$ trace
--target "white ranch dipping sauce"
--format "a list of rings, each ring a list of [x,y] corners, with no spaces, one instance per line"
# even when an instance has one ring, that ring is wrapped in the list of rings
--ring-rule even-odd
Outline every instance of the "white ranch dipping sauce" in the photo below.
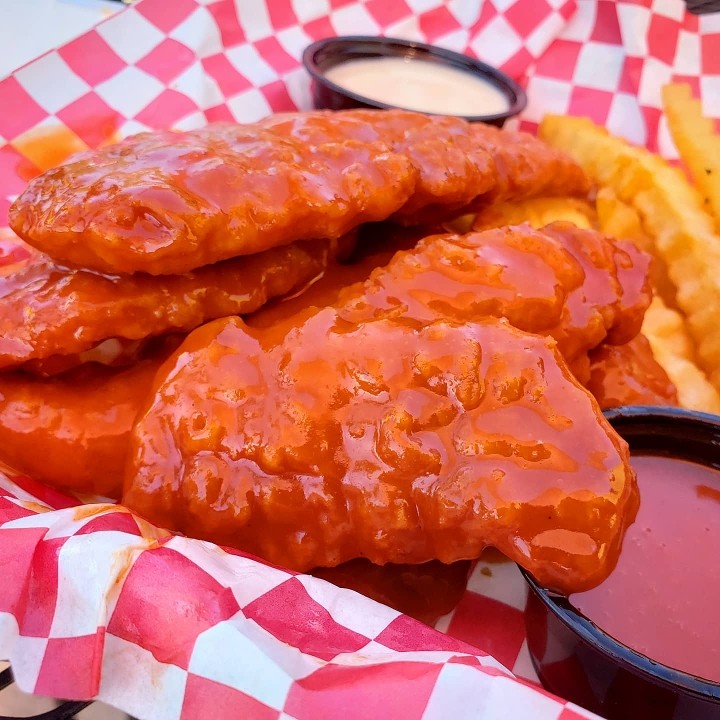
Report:
[[[349,91],[375,101],[406,109],[429,113],[470,116],[493,115],[509,110],[509,100],[501,90],[482,78],[452,66],[413,58],[379,57],[350,60],[330,68],[324,75],[327,79]]]

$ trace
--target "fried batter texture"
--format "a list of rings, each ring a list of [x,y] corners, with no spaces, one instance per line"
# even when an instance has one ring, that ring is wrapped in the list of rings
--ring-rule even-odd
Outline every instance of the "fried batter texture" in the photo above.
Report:
[[[217,125],[183,133],[160,131],[139,134],[117,144],[84,153],[34,179],[10,211],[10,226],[24,239],[55,258],[82,267],[108,272],[164,274],[181,273],[239,255],[249,255],[301,239],[338,238],[363,222],[384,219],[403,205],[413,192],[417,172],[408,159],[382,143],[369,144],[335,137],[330,124],[323,142],[315,146],[289,139],[252,125]]]
[[[496,185],[488,195],[480,199],[485,203],[535,197],[571,196],[580,197],[586,196],[592,186],[581,167],[565,153],[529,133],[505,130],[481,123],[475,123],[472,127],[474,138],[488,150],[495,160],[497,171]]]
[[[378,112],[371,110],[350,110],[339,113],[324,111],[305,113],[289,113],[272,116],[261,122],[263,126],[284,137],[289,137],[313,145],[320,144],[331,126],[336,134],[344,139],[361,140],[366,143],[385,142],[396,152],[406,156],[418,171],[417,181],[411,197],[393,216],[412,224],[421,209],[428,215],[430,207],[436,209],[441,217],[467,206],[495,186],[497,173],[494,159],[465,121],[451,116],[433,117],[409,111]]]
[[[612,241],[597,232],[579,229],[569,223],[554,223],[541,230],[534,230],[527,225],[493,229],[478,233],[433,236],[420,241],[414,249],[397,253],[386,267],[377,269],[366,282],[348,288],[339,295],[339,316],[350,323],[385,317],[405,318],[420,325],[444,317],[466,322],[489,316],[507,318],[513,326],[526,331],[551,336],[557,340],[559,350],[582,381],[588,380],[587,352],[602,342],[624,343],[639,333],[645,311],[651,299],[647,278],[649,258],[631,244]]]
[[[592,351],[590,357],[590,378],[586,386],[603,409],[625,405],[679,405],[677,391],[664,369],[656,360],[649,342],[641,333],[625,345],[614,345],[604,344]]]
[[[604,342],[623,344],[638,334],[651,297],[647,277],[650,258],[631,243],[609,239],[595,231],[581,230],[567,222],[556,222],[537,231],[526,225],[498,228],[463,235],[449,234],[427,236],[393,255],[381,250],[356,265],[333,267],[309,291],[261,310],[247,319],[248,324],[259,328],[278,323],[280,332],[298,321],[292,317],[311,306],[322,307],[340,302],[340,316],[351,322],[388,317],[403,317],[419,323],[446,318],[470,321],[489,316],[507,318],[516,328],[556,338],[560,351],[582,383],[590,379],[588,352]],[[360,244],[369,242],[372,232],[379,236],[378,248],[388,241],[395,245],[394,233],[380,227],[366,230]]]
[[[0,455],[4,463],[18,471],[54,487],[72,492],[118,498],[121,493],[123,472],[128,450],[129,434],[141,403],[150,390],[153,377],[170,350],[139,361],[129,368],[117,369],[89,363],[54,378],[35,378],[19,372],[0,373]]]
[[[191,333],[157,379],[154,395],[133,429],[123,503],[157,524],[253,553],[296,571],[335,565],[360,556],[377,563],[451,562],[476,557],[490,544],[530,570],[543,585],[568,592],[595,585],[612,569],[625,526],[635,515],[637,497],[625,444],[609,427],[589,394],[573,378],[550,340],[521,332],[497,318],[461,324],[439,321],[423,325],[386,319],[356,324],[343,320],[334,308],[325,308],[273,345],[271,332],[249,328],[235,317],[212,322]]]
[[[336,239],[361,223],[393,217],[407,224],[456,215],[485,201],[548,194],[584,195],[590,187],[581,169],[563,153],[521,133],[506,133],[453,118],[433,118],[405,111],[350,111],[288,114],[249,125],[218,124],[183,133],[161,132],[139,134],[115,145],[77,155],[68,162],[35,178],[10,209],[10,225],[24,240],[62,262],[106,272],[165,274],[179,273],[236,256],[251,254],[301,239]]]
[[[171,332],[191,330],[209,319],[252,312],[272,298],[298,290],[325,270],[330,250],[327,242],[299,243],[272,249],[256,255],[230,260],[181,275],[157,277],[146,275],[104,275],[91,271],[69,269],[58,265],[48,257],[14,239],[0,239],[0,257],[8,260],[0,266],[0,368],[12,368],[31,361],[80,354],[107,339],[138,340]]]

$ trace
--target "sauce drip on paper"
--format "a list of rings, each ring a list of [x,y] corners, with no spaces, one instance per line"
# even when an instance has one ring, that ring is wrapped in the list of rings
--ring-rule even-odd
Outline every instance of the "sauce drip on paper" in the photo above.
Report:
[[[37,128],[25,133],[14,140],[11,146],[24,157],[16,167],[17,175],[28,182],[41,173],[57,166],[74,154],[88,149],[88,144],[76,133],[64,125],[53,125],[47,127]],[[119,140],[115,118],[93,118],[87,125],[92,128],[91,141],[99,147]]]

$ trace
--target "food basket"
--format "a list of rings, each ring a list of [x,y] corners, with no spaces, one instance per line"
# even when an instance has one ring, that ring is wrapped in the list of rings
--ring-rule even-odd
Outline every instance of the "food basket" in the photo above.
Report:
[[[395,717],[572,720],[592,715],[537,687],[525,643],[523,613],[526,591],[516,567],[493,556],[477,562],[461,602],[433,629],[355,593],[204,542],[174,536],[101,499],[68,497],[6,468],[0,473],[0,657],[11,662],[16,683],[26,692],[81,701],[101,700],[139,718],[189,719],[206,717],[311,718]],[[675,152],[660,111],[660,86],[670,80],[690,81],[709,115],[720,118],[720,15],[693,16],[679,0],[179,0],[140,0],[85,34],[0,80],[0,227],[6,225],[8,208],[32,175],[55,162],[38,138],[52,136],[59,147],[76,151],[151,128],[189,129],[220,120],[251,122],[273,112],[310,108],[310,82],[299,59],[310,42],[331,35],[376,34],[415,39],[471,54],[504,70],[526,88],[530,102],[518,125],[532,132],[545,113],[587,115],[613,132],[672,158]],[[70,717],[60,709],[46,718]],[[0,685],[11,679],[5,670]]]

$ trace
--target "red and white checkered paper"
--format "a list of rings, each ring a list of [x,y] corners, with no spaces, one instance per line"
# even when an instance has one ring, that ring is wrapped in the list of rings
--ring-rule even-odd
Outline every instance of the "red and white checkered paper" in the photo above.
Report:
[[[531,716],[537,720],[578,720],[594,716],[516,678],[490,655],[368,599],[315,578],[264,565],[240,553],[229,553],[209,543],[178,537],[149,525],[123,508],[107,504],[81,505],[69,498],[7,471],[0,473],[0,567],[3,585],[0,595],[0,656],[11,659],[16,679],[23,689],[39,694],[84,699],[97,697],[140,718],[182,720],[208,717],[313,720],[383,718],[479,718],[489,720]]]
[[[28,479],[0,473],[0,657],[11,659],[19,685],[30,692],[79,699],[98,697],[141,718],[175,719],[236,716],[252,718],[469,717],[484,719],[526,717],[569,720],[590,715],[511,675],[533,679],[523,624],[525,588],[513,564],[478,564],[458,608],[438,622],[440,633],[353,593],[201,542],[168,535],[116,506],[81,505]],[[586,115],[617,133],[671,157],[675,154],[660,109],[660,87],[669,80],[690,81],[709,115],[720,118],[720,14],[698,17],[687,14],[682,0],[264,0],[143,0],[73,41],[44,55],[0,82],[0,229],[6,222],[8,206],[43,162],[31,139],[60,128],[63,145],[79,149],[149,128],[190,128],[216,120],[252,121],[273,112],[310,107],[309,79],[299,63],[303,48],[314,40],[336,34],[378,34],[422,40],[468,53],[503,68],[527,88],[530,103],[519,124],[532,130],[545,112]]]

